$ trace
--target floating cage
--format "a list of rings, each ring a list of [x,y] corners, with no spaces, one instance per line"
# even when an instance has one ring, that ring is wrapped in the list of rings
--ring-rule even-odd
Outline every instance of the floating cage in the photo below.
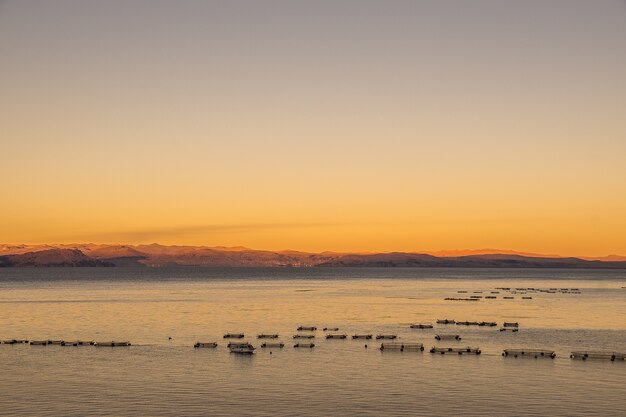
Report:
[[[317,327],[313,326],[299,326],[297,329],[297,331],[316,331],[317,329]]]
[[[433,325],[431,324],[411,324],[410,327],[412,329],[429,329],[433,328]]]
[[[101,347],[120,347],[131,346],[131,342],[122,341],[124,342],[109,341],[111,342],[96,342],[95,341],[94,346]]]
[[[497,299],[497,296],[486,296],[483,298],[488,299]]]
[[[323,331],[339,331],[339,328],[337,327],[327,327],[323,328]]]
[[[570,358],[575,359],[580,359],[584,360],[591,359],[599,359],[615,361],[616,360],[626,360],[626,353],[613,352],[605,351],[572,351],[570,357]]]
[[[64,345],[65,342],[62,340],[48,340],[48,345],[56,345],[60,346]]]
[[[44,345],[42,346],[48,345],[48,341],[46,340],[32,340],[34,341],[30,341],[30,345]]]
[[[505,296],[501,298],[505,299],[513,299],[516,297],[510,296]]]
[[[531,296],[523,296],[522,299],[529,300],[534,298]]]
[[[244,333],[228,333],[223,336],[224,339],[230,339],[228,338],[237,339],[241,339],[245,337]]]
[[[367,339],[372,339],[373,335],[371,334],[356,334],[352,336],[352,339],[364,339],[369,340]]]
[[[477,298],[459,298],[451,297],[447,297],[443,299],[446,301],[479,301],[479,299]]]
[[[197,342],[194,344],[194,348],[216,348],[218,344],[216,343],[218,342]]]
[[[376,336],[376,339],[387,339],[392,340],[397,338],[397,335],[389,334],[380,334]]]
[[[518,332],[519,330],[519,328],[515,327],[502,327],[501,329],[500,327],[500,332],[510,331],[511,332]]]
[[[266,342],[261,344],[261,348],[282,348],[285,346],[284,343],[280,342],[270,342],[268,343]]]
[[[460,321],[456,322],[456,325],[463,325],[468,326],[473,325],[478,326],[479,324],[479,322],[473,321]]]
[[[554,359],[556,356],[555,352],[551,350],[537,349],[504,349],[502,355],[506,357],[510,356],[515,358],[520,357],[542,358],[541,357]]]
[[[65,341],[61,344],[64,346],[83,346],[94,345],[94,341],[85,341],[78,340],[74,341]]]
[[[295,334],[294,336],[293,334],[293,339],[310,339],[315,338],[315,335],[309,334]]]
[[[423,343],[382,343],[380,347],[380,351],[388,350],[401,351],[424,351]]]
[[[246,354],[253,354],[255,349],[254,346],[249,343],[233,343],[229,343],[228,347],[231,353]]]
[[[279,337],[279,334],[258,334],[257,337],[259,339],[275,339]]]
[[[440,335],[435,335],[435,339],[440,341],[443,340],[461,340],[461,338],[459,335],[455,334],[442,334]]]
[[[439,324],[455,324],[456,322],[455,320],[451,319],[438,319],[437,322]]]
[[[442,354],[455,353],[459,355],[468,354],[480,355],[482,351],[478,348],[464,347],[465,348],[449,347],[432,347],[429,353],[438,353]]]
[[[314,348],[315,346],[315,344],[313,343],[297,343],[292,346],[295,348]]]
[[[485,327],[493,327],[497,326],[497,322],[485,322],[483,321],[478,323],[478,326]]]
[[[503,327],[519,327],[519,323],[517,322],[504,322],[503,325]]]
[[[328,334],[324,337],[327,339],[346,339],[347,337],[347,335],[345,334]]]

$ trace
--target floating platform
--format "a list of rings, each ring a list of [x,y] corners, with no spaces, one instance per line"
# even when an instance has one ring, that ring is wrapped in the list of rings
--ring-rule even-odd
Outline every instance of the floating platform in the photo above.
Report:
[[[297,343],[292,346],[295,348],[314,348],[315,346],[315,344],[313,343]]]
[[[327,327],[323,328],[323,331],[339,331],[339,328],[337,327]]]
[[[376,336],[376,339],[387,339],[392,340],[397,338],[397,335],[389,334],[380,334]]]
[[[371,334],[354,334],[356,335],[352,335],[352,339],[363,339],[367,340],[372,339],[373,335]]]
[[[299,326],[297,329],[297,331],[316,331],[317,329],[317,327],[313,326]]]
[[[279,334],[258,334],[257,337],[257,339],[275,339],[279,337]]]
[[[556,356],[555,352],[551,350],[535,349],[504,349],[502,355],[506,357],[510,356],[515,358],[520,357],[542,358],[541,357],[554,359]]]
[[[282,348],[285,346],[284,343],[280,342],[266,342],[261,344],[261,348]]]
[[[60,346],[64,345],[65,342],[62,340],[48,340],[48,345],[56,345]]]
[[[234,338],[232,339],[240,339],[245,337],[244,333],[228,333],[223,336],[224,339]]]
[[[468,354],[480,355],[482,351],[478,348],[465,347],[463,348],[450,347],[446,348],[442,347],[434,347],[430,349],[430,353],[438,353],[442,354],[455,353],[459,355]]]
[[[307,334],[295,334],[297,335],[293,335],[293,339],[311,339],[315,338],[315,335]]]
[[[533,299],[533,297],[531,296],[524,296],[520,298],[527,300]]]
[[[479,299],[475,298],[459,298],[451,297],[447,297],[443,299],[446,301],[479,301]]]
[[[85,341],[77,340],[75,341],[64,341],[62,345],[65,346],[85,346],[94,345],[95,342],[93,341]]]
[[[449,319],[439,319],[435,322],[437,322],[437,324],[455,324],[456,322],[455,320]]]
[[[410,327],[412,329],[432,329],[434,325],[430,324],[411,324]]]
[[[513,299],[516,297],[510,296],[505,296],[501,298],[509,300],[511,299]]]
[[[483,298],[488,299],[497,299],[497,296],[486,296]]]
[[[28,344],[29,342],[28,340],[18,339],[11,339],[9,340],[2,340],[0,343],[3,344],[12,344],[10,345],[17,344]]]
[[[400,351],[423,351],[424,349],[423,344],[419,343],[400,343],[396,342],[394,343],[382,343],[380,347],[381,351],[387,350]]]
[[[515,327],[502,327],[501,329],[500,327],[500,332],[510,331],[511,332],[519,332],[519,328]]]
[[[194,348],[215,348],[218,346],[217,342],[197,342],[194,344]]]
[[[519,323],[517,322],[504,322],[503,325],[503,327],[519,327]]]
[[[479,324],[479,322],[475,321],[459,321],[461,322],[456,322],[456,325],[475,326],[473,325],[478,326]]]
[[[123,341],[121,342],[112,341],[110,342],[96,342],[95,341],[94,346],[101,347],[120,347],[131,346],[130,342]]]
[[[327,339],[346,339],[347,337],[347,335],[345,334],[328,334],[324,337]]]
[[[255,349],[254,346],[249,343],[236,343],[232,342],[234,343],[229,343],[229,347],[230,353],[245,354],[253,354]]]
[[[443,340],[461,340],[461,338],[459,335],[455,334],[443,334],[439,335],[439,334],[434,336],[435,339],[440,341]]]
[[[483,321],[478,323],[478,326],[483,327],[493,327],[497,326],[497,322],[485,322]]]
[[[34,340],[29,342],[30,345],[44,345],[42,346],[48,345],[48,341],[46,340]]]
[[[613,352],[607,351],[572,351],[570,357],[570,358],[575,359],[587,360],[588,359],[600,359],[613,361],[618,360],[626,360],[626,353]]]

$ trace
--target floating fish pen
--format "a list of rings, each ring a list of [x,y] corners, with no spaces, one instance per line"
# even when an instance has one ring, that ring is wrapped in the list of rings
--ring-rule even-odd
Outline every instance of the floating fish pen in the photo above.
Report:
[[[255,349],[250,343],[229,343],[229,349],[231,353],[244,354],[253,354]]]
[[[347,335],[345,334],[328,334],[324,337],[327,339],[346,339],[347,337]]]
[[[258,334],[257,337],[259,339],[275,339],[279,337],[279,334]]]
[[[310,339],[315,338],[315,335],[306,334],[295,334],[297,335],[293,335],[293,339]]]
[[[482,291],[473,291],[474,294],[481,294],[484,292]]]
[[[356,334],[352,336],[352,339],[363,339],[367,340],[372,339],[373,335],[371,334]]]
[[[519,327],[519,323],[517,322],[504,322],[503,325],[503,327]]]
[[[519,330],[519,328],[515,327],[502,327],[501,329],[500,327],[500,332],[510,331],[513,332],[518,332]]]
[[[504,349],[502,355],[506,357],[510,356],[515,358],[520,357],[524,357],[539,358],[541,357],[554,359],[556,356],[555,352],[551,350],[535,349]]]
[[[454,334],[443,334],[439,335],[435,335],[435,337],[434,338],[439,341],[444,340],[461,340],[461,339],[460,335]]]
[[[435,322],[437,322],[437,324],[455,324],[456,322],[455,320],[447,319],[439,319]]]
[[[477,296],[474,295],[470,296],[470,298],[475,299],[480,299],[484,297],[482,296]]]
[[[479,299],[475,298],[461,298],[447,297],[443,299],[446,301],[479,301]]]
[[[587,360],[588,359],[598,359],[614,361],[617,360],[626,360],[626,353],[612,352],[590,351],[572,351],[570,357],[570,358],[575,359]]]
[[[292,346],[295,348],[314,348],[315,346],[315,344],[313,343],[297,343]]]
[[[224,339],[230,339],[228,338],[236,339],[240,339],[245,337],[244,333],[228,333],[223,336]]]
[[[218,344],[216,343],[218,342],[197,342],[194,344],[194,348],[216,348]]]
[[[523,296],[522,299],[529,300],[533,298],[532,296]]]
[[[266,342],[261,344],[261,348],[282,348],[284,347],[284,343],[280,342]]]
[[[499,291],[490,291],[491,294],[498,294],[501,292]]]
[[[387,339],[392,340],[397,338],[397,335],[387,334],[380,334],[376,336],[376,339]]]
[[[497,326],[497,322],[485,322],[483,321],[478,323],[478,326],[483,327],[493,327]]]
[[[464,290],[461,290],[457,291],[457,293],[466,293],[468,292]]]
[[[450,347],[446,348],[440,347],[434,347],[430,349],[430,353],[438,353],[442,354],[455,353],[459,355],[468,354],[480,355],[482,351],[478,348],[464,347],[466,348],[456,348]]]
[[[94,345],[95,342],[93,341],[85,341],[77,340],[75,341],[64,341],[62,345],[65,346],[85,346]]]
[[[313,326],[299,326],[297,329],[297,331],[316,331],[317,329],[317,327]]]
[[[95,341],[94,346],[101,347],[122,347],[131,346],[131,342],[118,342],[112,341],[110,342],[96,342]]]
[[[323,328],[323,331],[339,331],[339,328],[337,327],[327,327]]]
[[[501,298],[505,299],[509,300],[507,299],[513,299],[516,297],[510,296],[505,296]]]
[[[460,322],[456,322],[456,325],[475,326],[478,326],[479,324],[479,322],[473,321],[462,321]]]
[[[30,341],[30,345],[41,345],[45,346],[48,345],[48,341],[46,340],[32,340],[34,341]]]
[[[9,340],[5,340],[1,341],[1,344],[12,344],[10,345],[17,344],[28,344],[29,342],[28,340],[16,339],[11,339]]]
[[[433,325],[429,324],[411,324],[410,327],[412,329],[432,329],[433,327]]]
[[[62,340],[48,340],[48,345],[55,345],[60,346],[64,345],[65,342]]]
[[[424,349],[423,344],[419,343],[382,343],[380,347],[381,351],[387,350],[398,351],[423,351]]]

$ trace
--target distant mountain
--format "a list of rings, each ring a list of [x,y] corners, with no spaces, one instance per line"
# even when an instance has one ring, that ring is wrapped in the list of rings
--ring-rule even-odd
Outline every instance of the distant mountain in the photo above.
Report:
[[[67,244],[57,245],[16,245],[0,244],[0,267],[21,266],[134,266],[153,267],[176,266],[237,267],[441,267],[492,268],[626,268],[626,258],[613,255],[602,260],[538,255],[534,256],[523,255],[512,251],[498,251],[508,253],[481,253],[489,250],[465,251],[450,251],[444,257],[431,254],[403,252],[379,253],[337,253],[333,252],[311,253],[288,250],[282,251],[255,250],[243,247],[169,246],[156,244],[144,245]],[[469,253],[462,256],[450,256],[456,253]]]

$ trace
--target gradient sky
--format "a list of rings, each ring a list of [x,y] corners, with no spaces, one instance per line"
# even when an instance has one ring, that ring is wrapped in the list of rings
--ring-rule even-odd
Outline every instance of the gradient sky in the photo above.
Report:
[[[67,243],[72,242],[237,245],[269,249],[388,251],[493,247],[569,255],[626,254],[626,3],[622,1],[444,1],[64,1],[0,1],[0,243]]]

